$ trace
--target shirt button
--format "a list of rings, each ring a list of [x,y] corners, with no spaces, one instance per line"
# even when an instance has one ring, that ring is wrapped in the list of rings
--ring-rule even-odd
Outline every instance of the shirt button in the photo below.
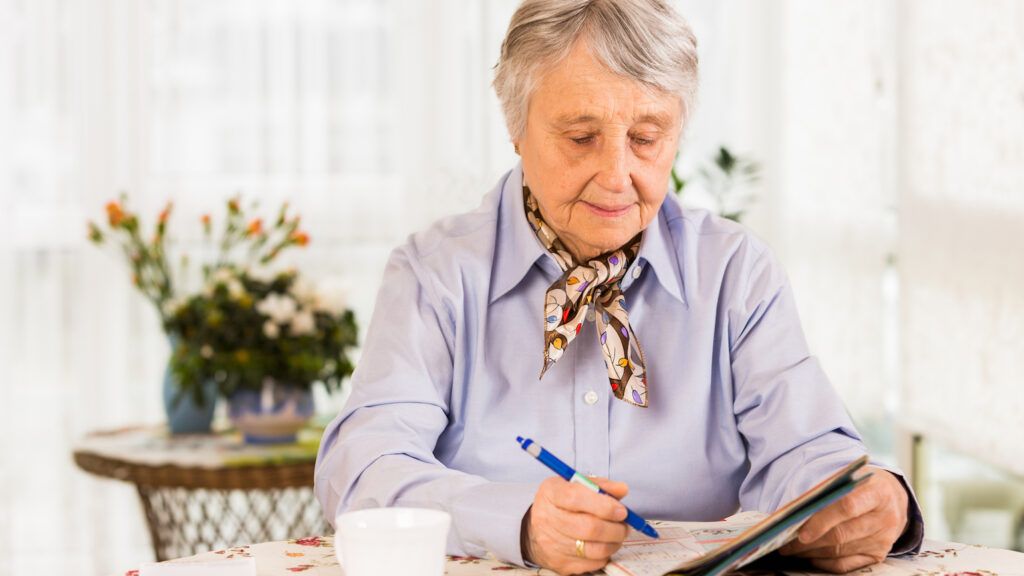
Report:
[[[597,392],[592,389],[584,394],[584,402],[589,405],[595,405],[599,399],[599,396]]]
[[[594,322],[595,320],[595,313],[593,309],[589,310],[586,317],[588,322]]]
[[[634,279],[638,279],[641,274],[641,266],[637,265],[633,270],[632,275]]]

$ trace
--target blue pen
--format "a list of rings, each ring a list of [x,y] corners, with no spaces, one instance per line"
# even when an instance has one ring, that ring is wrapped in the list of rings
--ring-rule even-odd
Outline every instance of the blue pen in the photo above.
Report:
[[[567,481],[577,483],[601,494],[608,494],[595,483],[585,476],[578,473],[568,465],[530,439],[525,439],[517,436],[517,442],[521,445],[522,449],[531,455]],[[652,538],[659,538],[657,531],[645,520],[626,506],[627,514],[626,523],[635,529]]]

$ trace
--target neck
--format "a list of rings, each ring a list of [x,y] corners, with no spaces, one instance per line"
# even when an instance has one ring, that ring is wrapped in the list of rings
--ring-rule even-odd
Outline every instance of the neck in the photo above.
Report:
[[[558,235],[563,244],[571,253],[578,263],[586,262],[596,257],[604,252],[604,251],[591,246],[578,244],[560,235]]]

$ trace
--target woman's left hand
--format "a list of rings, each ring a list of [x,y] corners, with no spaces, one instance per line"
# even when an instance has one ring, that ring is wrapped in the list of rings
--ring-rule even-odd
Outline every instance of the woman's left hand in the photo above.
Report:
[[[868,480],[844,497],[813,515],[800,530],[796,539],[779,550],[781,554],[807,558],[815,567],[832,572],[843,573],[884,561],[893,545],[903,532],[907,524],[908,495],[899,479],[890,472],[874,467],[869,467],[874,473]]]

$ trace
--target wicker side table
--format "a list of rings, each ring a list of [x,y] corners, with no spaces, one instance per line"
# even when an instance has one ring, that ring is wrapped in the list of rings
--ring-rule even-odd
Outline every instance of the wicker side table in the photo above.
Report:
[[[317,437],[305,443],[278,447],[245,446],[237,435],[219,434],[170,437],[164,427],[138,427],[90,434],[75,447],[74,460],[81,469],[95,475],[129,482],[135,485],[142,503],[156,559],[160,561],[233,546],[258,542],[293,539],[328,532],[328,526],[312,491]]]

